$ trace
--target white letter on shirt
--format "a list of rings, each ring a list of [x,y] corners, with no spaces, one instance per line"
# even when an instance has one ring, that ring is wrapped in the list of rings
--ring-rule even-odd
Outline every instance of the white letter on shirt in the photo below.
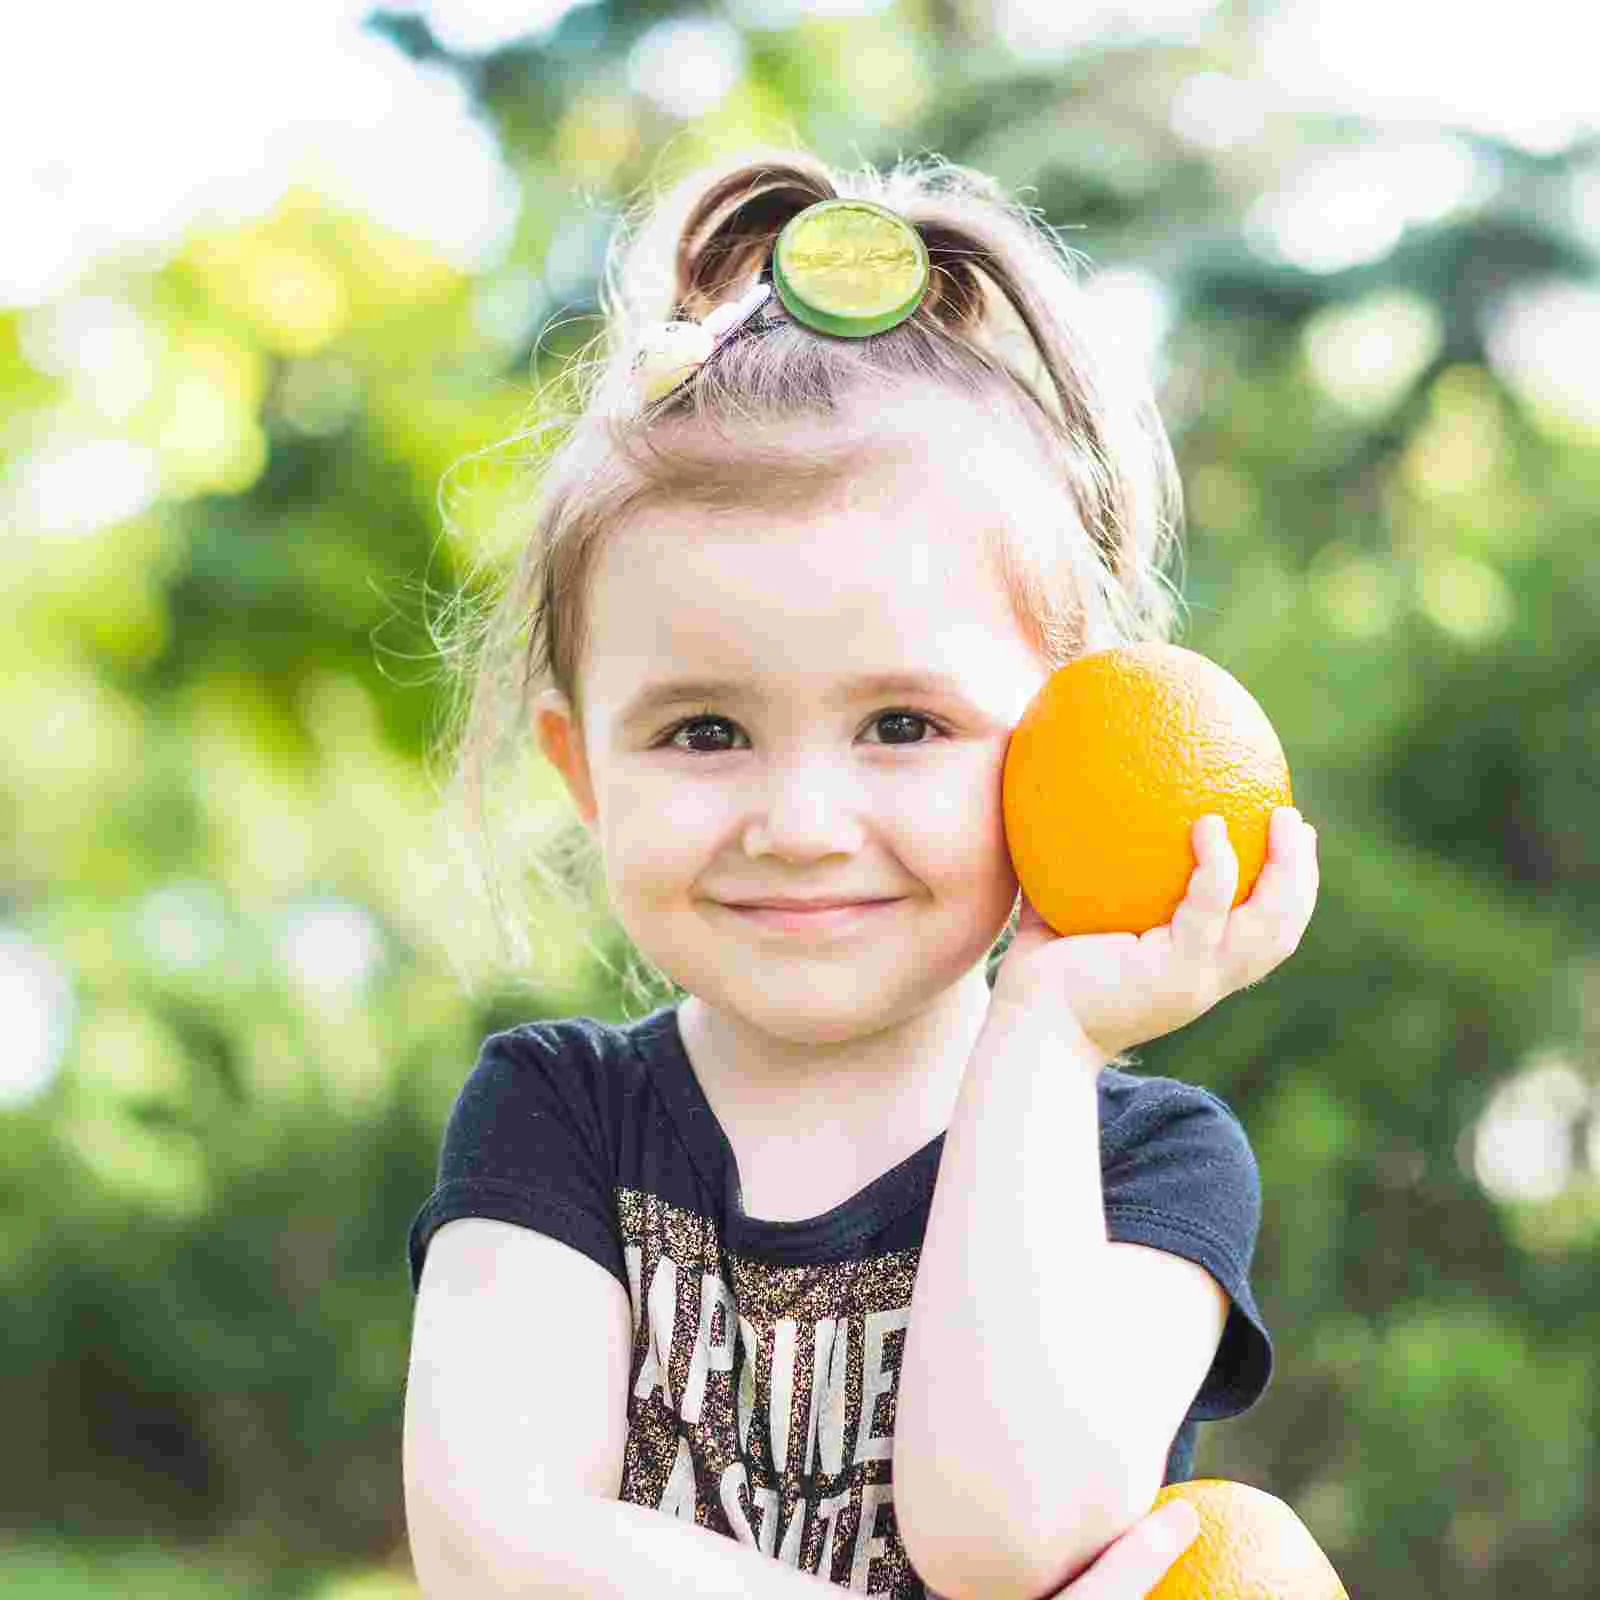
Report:
[[[793,1398],[793,1387],[798,1323],[793,1319],[783,1318],[774,1323],[774,1342],[769,1385],[769,1425],[772,1456],[776,1472],[782,1473],[786,1470]]]
[[[811,1397],[805,1470],[811,1471],[814,1447],[820,1445],[820,1470],[826,1474],[837,1474],[842,1467],[848,1348],[848,1319],[821,1318],[815,1323]]]
[[[851,1491],[847,1489],[832,1496],[826,1497],[820,1501],[816,1509],[817,1515],[828,1519],[828,1532],[819,1560],[817,1574],[831,1583],[832,1575],[833,1551],[839,1511],[850,1503]]]
[[[748,1476],[743,1462],[736,1460],[729,1463],[722,1473],[719,1484],[721,1504],[736,1539],[757,1547],[757,1539],[738,1497],[742,1488],[748,1493]]]
[[[788,1513],[788,1521],[784,1528],[782,1539],[778,1546],[777,1559],[788,1566],[798,1568],[806,1519],[807,1503],[803,1495],[795,1499]]]
[[[699,1324],[693,1349],[680,1414],[691,1423],[700,1421],[707,1381],[708,1371],[728,1372],[732,1369],[735,1345],[737,1308],[731,1291],[721,1278],[713,1274],[703,1273],[701,1281]],[[722,1310],[721,1322],[722,1336],[718,1342],[712,1338],[718,1307]]]
[[[862,1504],[855,1542],[849,1588],[866,1593],[871,1562],[884,1554],[888,1540],[875,1530],[880,1506],[892,1501],[892,1486],[887,1483],[865,1482],[862,1487]]]
[[[680,1436],[678,1442],[677,1455],[657,1509],[680,1519],[693,1522],[696,1518],[695,1474],[687,1441]]]
[[[760,1518],[757,1536],[757,1547],[766,1555],[773,1556],[779,1513],[780,1496],[777,1487],[757,1486],[751,1490],[751,1498]],[[797,1526],[804,1519],[798,1516],[794,1521]]]
[[[860,1412],[857,1429],[854,1461],[858,1464],[870,1459],[890,1459],[892,1451],[892,1432],[880,1435],[873,1432],[876,1402],[880,1397],[893,1394],[899,1366],[886,1372],[883,1367],[884,1338],[888,1333],[906,1328],[910,1307],[906,1306],[888,1311],[867,1313],[865,1320],[864,1353]]]
[[[636,1398],[649,1398],[657,1387],[661,1389],[669,1410],[673,1406],[668,1370],[676,1312],[676,1263],[669,1257],[662,1255],[652,1276],[648,1297],[650,1336],[633,1393]]]
[[[754,1406],[758,1340],[754,1327],[749,1320],[741,1316],[738,1320],[739,1339],[745,1353],[740,1367],[737,1385],[737,1412],[738,1448],[742,1453],[748,1449],[749,1430]]]
[[[642,1263],[642,1248],[638,1245],[625,1245],[624,1252],[628,1282],[633,1331],[636,1335],[639,1329],[643,1310],[641,1291]]]

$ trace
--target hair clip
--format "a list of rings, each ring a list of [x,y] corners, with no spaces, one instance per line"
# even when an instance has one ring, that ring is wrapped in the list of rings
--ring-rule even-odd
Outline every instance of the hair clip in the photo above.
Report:
[[[794,215],[779,233],[770,258],[771,275],[779,300],[795,319],[821,333],[852,338],[866,337],[893,327],[912,315],[926,292],[930,276],[929,251],[914,224],[883,205],[861,199],[836,198],[814,203]]]
[[[737,300],[719,305],[702,320],[668,320],[646,330],[632,368],[644,405],[662,399],[693,377],[712,355],[758,313],[773,293],[767,281],[757,281]]]
[[[817,332],[857,339],[892,328],[912,315],[926,293],[930,275],[928,250],[918,230],[897,212],[871,201],[837,197],[806,206],[786,223],[756,281],[738,300],[718,306],[701,321],[674,319],[654,325],[644,333],[631,368],[645,406],[664,398],[694,376],[774,295],[794,319]]]

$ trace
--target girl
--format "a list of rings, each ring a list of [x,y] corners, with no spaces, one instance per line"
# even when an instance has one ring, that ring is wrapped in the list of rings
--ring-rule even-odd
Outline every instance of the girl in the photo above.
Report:
[[[839,176],[806,155],[779,151],[692,176],[667,198],[606,290],[614,340],[587,407],[555,459],[520,574],[491,625],[464,746],[463,781],[481,793],[481,750],[503,702],[559,774],[597,851],[614,916],[678,997],[625,1025],[579,1016],[492,1033],[448,1120],[438,1179],[410,1234],[416,1314],[404,1444],[410,1542],[428,1595],[801,1595],[820,1581],[879,1595],[1134,1600],[1195,1531],[1186,1507],[1140,1521],[1160,1484],[1190,1476],[1197,1423],[1243,1412],[1265,1389],[1273,1352],[1248,1280],[1260,1209],[1257,1169],[1241,1125],[1206,1089],[1131,1072],[1123,1051],[1173,1030],[1280,964],[1298,945],[1317,892],[1313,834],[1291,807],[1274,812],[1268,861],[1249,899],[1230,912],[1238,866],[1216,817],[1195,825],[1195,875],[1172,924],[1142,936],[1055,937],[1019,893],[1001,828],[1000,777],[1009,733],[1051,669],[1083,650],[1171,630],[1160,570],[1177,518],[1171,456],[1147,396],[1103,355],[1056,239],[976,173],[935,162]]]

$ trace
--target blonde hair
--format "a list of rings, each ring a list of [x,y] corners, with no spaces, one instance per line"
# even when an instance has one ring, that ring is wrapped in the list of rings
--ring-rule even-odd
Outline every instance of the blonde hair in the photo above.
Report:
[[[986,176],[934,156],[900,160],[891,171],[837,172],[803,151],[758,149],[693,172],[656,200],[625,214],[608,252],[600,296],[605,329],[561,374],[575,401],[535,430],[561,436],[534,480],[527,539],[514,572],[474,611],[461,591],[436,639],[461,666],[447,728],[434,753],[445,760],[444,810],[505,952],[526,972],[538,898],[585,923],[597,913],[597,851],[580,819],[527,836],[528,781],[520,776],[534,739],[530,705],[541,688],[558,688],[581,723],[579,668],[587,650],[588,586],[602,542],[628,519],[663,503],[805,512],[821,505],[855,474],[908,447],[885,420],[902,404],[942,394],[997,430],[1019,426],[1048,477],[1066,491],[992,535],[998,567],[1024,630],[1050,666],[1114,642],[1171,637],[1182,597],[1162,569],[1179,547],[1180,490],[1169,444],[1145,381],[1096,336],[1096,313],[1078,281],[1078,260],[1051,230]],[[758,334],[729,340],[691,381],[650,407],[639,404],[632,367],[643,333],[666,318],[699,318],[748,289],[785,222],[809,204],[832,197],[872,198],[917,226],[930,254],[929,290],[909,320],[869,339],[824,338],[793,321],[770,299]],[[624,939],[622,988],[645,1008],[682,992]],[[584,927],[585,944],[615,976],[618,970]],[[1014,928],[1015,916],[990,954],[991,966]]]

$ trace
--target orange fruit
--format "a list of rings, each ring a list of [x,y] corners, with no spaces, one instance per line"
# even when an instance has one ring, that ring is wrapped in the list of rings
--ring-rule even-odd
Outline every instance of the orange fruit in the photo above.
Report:
[[[1177,1497],[1192,1504],[1200,1519],[1200,1533],[1147,1596],[1145,1600],[1348,1600],[1347,1591],[1314,1537],[1290,1506],[1273,1495],[1234,1480],[1199,1479],[1167,1485],[1158,1492],[1152,1510]]]
[[[1045,922],[1059,934],[1143,932],[1171,921],[1196,864],[1190,831],[1201,815],[1221,813],[1240,867],[1234,906],[1247,898],[1264,864],[1272,809],[1293,803],[1287,761],[1271,722],[1247,689],[1224,668],[1197,652],[1165,642],[1143,642],[1090,652],[1056,669],[1029,703],[1010,738],[1003,770],[1003,821],[1012,864],[1022,888]]]

